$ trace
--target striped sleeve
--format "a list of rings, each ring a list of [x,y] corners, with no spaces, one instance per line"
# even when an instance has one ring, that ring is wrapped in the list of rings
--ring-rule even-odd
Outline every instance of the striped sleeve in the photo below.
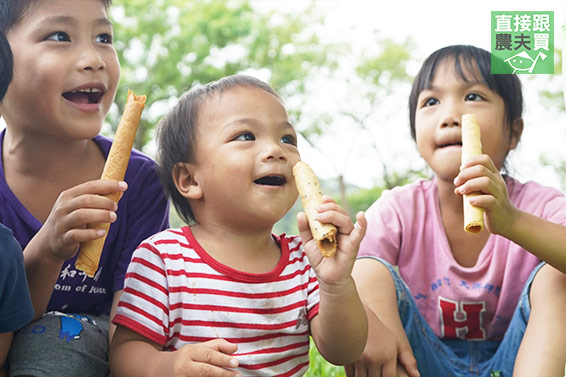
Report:
[[[165,345],[169,334],[169,297],[165,265],[159,253],[150,239],[139,246],[134,253],[126,274],[124,290],[117,308],[117,312],[113,320],[114,323],[124,326],[136,332],[161,345]]]

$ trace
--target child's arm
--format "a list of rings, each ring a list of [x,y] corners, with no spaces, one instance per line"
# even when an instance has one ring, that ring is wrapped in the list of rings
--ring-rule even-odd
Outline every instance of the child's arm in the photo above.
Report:
[[[396,291],[394,283],[390,273],[383,263],[371,258],[363,258],[357,260],[354,266],[353,273],[359,293],[364,305],[369,309],[368,317],[369,325],[368,341],[361,357],[353,364],[346,368],[347,376],[362,375],[375,376],[373,375],[396,376],[399,369],[403,369],[410,377],[416,377],[420,376],[410,344],[405,332],[398,312]]]
[[[222,339],[217,339],[202,343],[186,345],[175,351],[163,351],[160,345],[123,326],[117,326],[111,345],[109,357],[110,361],[110,370],[113,377],[130,377],[159,376],[180,377],[199,376],[222,377],[235,377],[240,375],[238,372],[224,368],[234,368],[238,366],[238,360],[228,355],[236,351],[237,345]]]
[[[305,251],[318,279],[320,300],[318,315],[313,318],[310,323],[311,334],[318,349],[322,356],[333,364],[343,365],[353,362],[363,351],[367,336],[367,320],[364,308],[358,295],[351,273],[360,242],[365,233],[367,224],[363,212],[357,215],[358,223],[354,226],[345,211],[329,198],[325,197],[324,202],[319,208],[318,220],[322,223],[333,223],[338,229],[337,239],[338,250],[332,258],[326,258],[322,256],[311,234],[306,217],[304,213],[298,214],[298,226]]]
[[[44,313],[47,306],[64,261],[76,253],[81,242],[101,237],[95,229],[85,229],[88,223],[113,222],[116,218],[116,204],[111,200],[100,195],[116,192],[124,192],[127,188],[127,184],[112,180],[96,180],[81,184],[61,193],[54,205],[46,221],[24,250],[24,260],[31,297],[35,311],[35,318],[39,318]]]
[[[456,187],[455,192],[462,195],[477,192],[483,193],[469,200],[471,204],[485,209],[486,225],[489,231],[507,238],[564,273],[566,273],[566,226],[554,223],[527,213],[518,209],[510,202],[505,182],[489,156],[484,154],[470,159],[463,164],[461,172],[454,181]]]

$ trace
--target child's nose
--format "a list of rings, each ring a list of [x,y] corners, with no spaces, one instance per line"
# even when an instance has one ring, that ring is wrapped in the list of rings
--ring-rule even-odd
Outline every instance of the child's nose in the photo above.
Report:
[[[89,48],[85,48],[81,54],[80,58],[78,61],[78,69],[82,70],[93,71],[99,71],[105,67],[105,62],[100,53],[93,47]]]
[[[461,113],[458,109],[454,107],[450,107],[445,110],[440,121],[440,125],[442,128],[449,127],[459,127],[461,124]]]
[[[263,155],[263,159],[266,160],[274,160],[287,161],[287,157],[283,149],[280,144],[281,143],[269,142],[265,147],[265,149]]]

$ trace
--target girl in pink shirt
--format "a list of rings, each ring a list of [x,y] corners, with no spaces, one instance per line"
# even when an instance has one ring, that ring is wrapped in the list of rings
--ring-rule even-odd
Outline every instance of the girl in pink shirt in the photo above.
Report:
[[[517,75],[491,75],[491,55],[487,51],[471,46],[449,46],[434,52],[424,63],[414,82],[409,101],[411,133],[420,153],[435,174],[432,180],[422,180],[387,192],[367,210],[368,228],[353,272],[363,302],[377,316],[370,318],[370,332],[364,354],[356,363],[346,368],[348,376],[407,376],[490,376],[497,370],[500,376],[562,376],[566,359],[566,323],[562,315],[566,309],[566,197],[560,191],[530,182],[523,184],[503,173],[506,156],[519,142],[523,130],[521,85]],[[476,114],[481,128],[483,155],[471,158],[461,164],[461,117],[468,112]],[[485,228],[479,235],[464,232],[462,194],[480,193],[471,203],[485,209]],[[384,345],[383,339],[395,339]]]

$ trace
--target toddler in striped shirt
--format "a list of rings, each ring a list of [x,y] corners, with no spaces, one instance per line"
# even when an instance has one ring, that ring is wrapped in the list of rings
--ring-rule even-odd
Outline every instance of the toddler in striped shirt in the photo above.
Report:
[[[300,236],[272,235],[273,225],[291,209],[298,195],[291,169],[300,158],[297,146],[297,136],[281,100],[270,86],[252,77],[236,75],[190,90],[159,124],[158,143],[158,160],[164,185],[178,212],[188,225],[158,233],[141,244],[134,254],[126,276],[125,287],[113,322],[118,326],[111,347],[110,361],[113,376],[229,376],[252,375],[275,376],[302,376],[309,366],[309,334],[322,355],[332,363],[342,365],[352,363],[364,351],[367,335],[367,318],[351,275],[359,244],[365,233],[366,223],[363,212],[357,215],[357,225],[353,224],[346,212],[329,197],[319,208],[318,221],[337,226],[338,252],[331,258],[322,258],[312,237],[304,212],[297,215]]]

